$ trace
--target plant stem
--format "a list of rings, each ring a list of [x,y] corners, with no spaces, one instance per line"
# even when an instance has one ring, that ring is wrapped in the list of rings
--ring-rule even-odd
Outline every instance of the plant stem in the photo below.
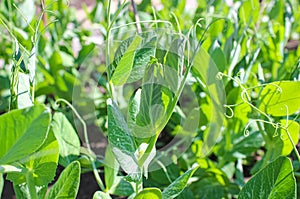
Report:
[[[141,158],[138,161],[139,168],[140,166],[142,169],[143,165],[151,153],[151,152],[153,148],[154,146],[155,148],[155,144],[159,134],[155,134],[157,135],[151,137],[149,142],[150,142]]]
[[[140,181],[136,183],[136,191],[135,189],[136,193],[137,195],[142,189],[143,191],[143,187],[142,178]]]
[[[133,10],[134,16],[136,23],[137,32],[140,33],[142,32],[142,30],[139,17],[138,14],[137,8],[135,3],[134,0],[131,0],[131,2]]]
[[[82,124],[84,133],[84,137],[88,151],[92,154],[93,153],[90,146],[89,141],[86,124],[82,117],[80,115],[77,111],[67,100],[63,99],[59,99],[55,101],[56,105],[58,102],[63,102],[69,106],[72,110],[81,123]],[[89,158],[91,162],[93,170],[94,175],[97,182],[99,186],[102,191],[105,191],[105,188],[103,183],[101,179],[97,170],[97,168],[95,164],[94,158],[93,158],[89,156]]]
[[[35,185],[34,181],[33,172],[34,171],[28,170],[27,174],[26,175],[26,182],[29,190],[29,194],[31,199],[38,199],[38,198]]]

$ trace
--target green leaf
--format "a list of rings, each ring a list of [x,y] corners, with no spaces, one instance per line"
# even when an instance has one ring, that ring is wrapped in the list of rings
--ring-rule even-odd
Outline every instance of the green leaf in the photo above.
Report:
[[[80,141],[78,135],[69,121],[63,113],[58,112],[54,114],[52,124],[52,130],[58,142],[59,146],[59,152],[62,159],[63,157],[63,162],[67,163],[68,164],[72,162],[72,157],[74,156],[78,156],[80,153]]]
[[[140,48],[136,49],[135,52],[134,60],[131,72],[129,78],[127,79],[127,83],[131,83],[141,79],[143,77],[145,69],[152,56],[156,55],[155,54],[156,46],[156,33],[152,32],[147,32],[139,35],[141,38],[142,36],[142,41],[140,45]],[[133,36],[134,37],[130,37],[122,42],[119,46],[115,54],[115,56],[112,64],[108,69],[110,74],[113,73],[113,72],[126,52],[126,51],[132,42],[135,37]]]
[[[94,193],[93,198],[94,199],[111,199],[110,195],[107,193],[105,193],[101,191],[98,191]]]
[[[239,10],[239,15],[241,20],[246,24],[246,23],[250,24],[251,23],[255,24],[258,18],[260,9],[260,5],[258,0],[253,0],[251,1],[244,1],[241,6]]]
[[[114,85],[119,86],[125,83],[129,77],[133,66],[135,53],[137,48],[138,48],[142,41],[142,37],[141,37],[137,35],[133,40],[121,59],[118,64],[115,71],[114,72],[111,80]]]
[[[12,181],[15,185],[20,184],[26,182],[27,173],[31,172],[33,175],[33,180],[34,185],[39,186],[47,185],[54,179],[56,171],[59,153],[58,143],[55,138],[52,132],[49,132],[47,138],[43,144],[38,150],[38,151],[34,153],[27,158],[19,161],[24,167],[22,173],[8,173],[7,178],[8,180]]]
[[[242,189],[240,193],[238,198],[248,199],[256,199],[275,198],[296,199],[296,184],[295,179],[293,174],[293,170],[291,162],[287,157],[280,157],[269,164],[250,179],[247,183]]]
[[[143,77],[145,69],[152,56],[156,55],[155,54],[155,42],[156,38],[155,37],[145,44],[142,45],[140,49],[137,50],[135,55],[134,60],[133,67],[130,76],[127,81],[129,83],[134,82],[141,79]]]
[[[0,152],[0,164],[9,164],[24,158],[35,152],[43,143],[47,135],[49,128],[50,118],[50,114],[44,105],[37,105],[32,107],[20,110],[14,110],[8,113],[4,114],[0,116],[0,138],[1,136],[0,145],[1,145]]]
[[[217,78],[219,73],[218,69],[214,62],[206,51],[202,48],[200,48],[195,57],[193,65],[193,69],[195,70],[197,75],[201,78],[206,86],[209,97],[208,98],[210,114],[206,116],[209,120],[208,129],[205,131],[203,141],[201,152],[204,155],[208,153],[215,144],[217,140],[220,135],[223,123],[224,117],[224,110],[223,105],[227,103],[225,103],[225,92],[223,82]]]
[[[119,164],[113,154],[111,147],[109,145],[106,147],[105,158],[104,173],[106,189],[110,190],[110,188],[114,185],[116,176],[117,176],[119,168]]]
[[[187,185],[188,181],[192,176],[194,173],[198,168],[198,166],[193,168],[192,168],[187,171],[182,175],[178,178],[165,189],[162,193],[163,199],[170,199],[174,198],[180,194],[184,189]]]
[[[95,44],[91,43],[93,44],[91,44],[84,46],[83,47],[80,51],[78,56],[76,60],[76,63],[80,66],[89,55],[94,49],[95,48]]]
[[[158,63],[155,59],[148,66],[144,76],[142,89],[140,95],[138,90],[133,100],[138,101],[139,94],[140,96],[139,109],[135,110],[139,112],[136,114],[135,122],[134,120],[128,120],[131,122],[133,121],[134,125],[131,123],[131,127],[135,126],[132,131],[135,136],[141,138],[149,138],[156,135],[162,131],[168,120],[173,111],[172,106],[171,108],[172,103],[171,103],[174,98],[174,93],[177,92],[168,86],[172,86],[167,83],[165,77],[165,73],[170,72],[167,68],[171,69],[171,68]],[[135,101],[136,106],[139,104]],[[177,75],[176,73],[173,75]]]
[[[220,71],[220,72],[224,72],[225,68],[226,70],[227,65],[227,61],[224,53],[219,44],[217,40],[216,40],[212,46],[212,48],[210,50],[210,54],[216,65]]]
[[[137,160],[134,154],[136,150],[135,142],[129,129],[121,112],[115,103],[115,102],[110,99],[107,100],[108,118],[108,140],[111,146],[112,150],[122,169],[127,173],[134,179],[140,177],[140,170],[137,163]]]
[[[113,195],[124,196],[130,196],[133,192],[134,194],[134,190],[132,186],[128,181],[124,180],[124,177],[122,176],[116,176],[115,179],[113,186],[110,188],[109,193]]]
[[[295,145],[296,144],[297,144],[299,139],[299,135],[300,129],[299,123],[296,122],[291,120],[280,120],[280,125],[288,129],[286,130],[281,128],[277,130],[273,128],[273,126],[268,125],[266,129],[267,132],[269,136],[266,144],[267,151],[265,157],[264,162],[272,161],[279,157],[280,156],[286,156],[290,154],[293,149],[293,146],[287,134],[288,133],[289,133]]]
[[[48,195],[45,199],[56,199],[60,198],[69,199],[74,199],[76,196],[78,191],[80,179],[80,171],[81,173],[80,165],[78,161],[75,161],[70,164],[61,174],[59,178],[50,190]]]
[[[134,199],[162,199],[162,194],[160,189],[156,188],[146,188],[144,189],[136,195]]]
[[[62,69],[63,69],[63,65],[62,67],[63,62],[60,52],[61,51],[54,51],[50,58],[49,59],[50,70],[52,74],[53,75],[57,74],[58,71]]]
[[[293,114],[299,110],[300,108],[300,94],[299,90],[300,86],[300,81],[281,81],[279,82],[273,82],[265,87],[264,88],[261,93],[260,98],[261,104],[259,105],[259,109],[268,114],[275,116],[284,116]]]

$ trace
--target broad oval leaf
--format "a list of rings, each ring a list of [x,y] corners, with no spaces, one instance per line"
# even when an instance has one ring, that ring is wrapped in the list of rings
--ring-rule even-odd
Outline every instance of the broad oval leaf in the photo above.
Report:
[[[129,196],[133,194],[134,192],[134,188],[133,190],[132,184],[125,180],[123,176],[116,176],[114,180],[114,183],[112,187],[110,187],[109,194],[121,196]]]
[[[247,183],[242,189],[240,193],[238,198],[243,199],[256,199],[275,198],[296,199],[296,184],[295,179],[293,174],[293,170],[291,162],[287,157],[280,157],[269,164],[250,179]]]
[[[54,136],[52,132],[49,132],[47,138],[43,144],[38,150],[27,158],[18,161],[26,168],[20,173],[15,172],[7,174],[7,179],[11,181],[16,185],[22,184],[22,183],[26,182],[27,173],[31,172],[33,175],[34,184],[37,186],[45,186],[49,184],[53,180],[55,176],[58,161],[59,153],[59,148],[58,143]]]
[[[47,135],[49,129],[50,117],[50,113],[44,105],[37,105],[29,108],[18,110],[14,110],[1,116],[0,117],[0,138],[1,136],[0,144],[0,164],[8,164],[24,158],[35,152],[43,143]]]
[[[156,188],[146,188],[144,189],[140,192],[138,193],[134,199],[162,199],[162,194],[160,189]]]
[[[105,180],[106,189],[108,190],[112,189],[111,188],[115,183],[116,178],[118,173],[119,168],[119,164],[116,159],[114,155],[110,146],[108,145],[106,149],[105,156],[104,174]]]
[[[58,142],[59,146],[59,152],[61,157],[60,162],[63,161],[64,165],[67,165],[72,162],[72,156],[78,156],[80,153],[80,141],[78,135],[69,121],[63,113],[58,112],[54,114],[52,124],[52,130]]]
[[[141,177],[140,170],[138,165],[137,160],[134,154],[137,148],[133,137],[121,112],[115,103],[112,99],[107,99],[108,121],[108,140],[110,144],[112,150],[121,167],[125,172],[129,174],[132,179],[136,179]]]
[[[280,125],[286,128],[287,130],[283,129],[283,128],[275,130],[271,125],[266,126],[266,130],[269,136],[268,137],[266,145],[267,151],[266,153],[264,162],[266,163],[272,161],[276,159],[280,156],[285,156],[289,155],[292,151],[293,150],[293,146],[289,138],[289,136],[290,136],[294,143],[298,143],[299,137],[300,128],[299,123],[296,122],[292,120],[280,120]]]
[[[119,86],[125,83],[129,77],[133,66],[136,49],[138,48],[142,41],[142,37],[141,37],[137,35],[133,40],[121,59],[118,64],[115,71],[114,72],[111,80],[114,85]]]
[[[260,98],[261,104],[259,105],[259,109],[268,114],[275,116],[284,116],[293,114],[298,111],[300,110],[300,94],[299,90],[300,86],[300,81],[281,81],[279,82],[273,82],[265,87],[264,88],[261,93]]]
[[[105,193],[101,191],[98,191],[94,193],[93,198],[94,199],[111,199],[110,195],[107,193]]]
[[[162,193],[163,199],[170,199],[174,198],[180,194],[184,189],[187,185],[188,181],[192,176],[194,173],[199,167],[200,166],[195,166],[197,167],[192,168],[187,171],[182,175],[179,177],[165,189]]]
[[[65,169],[61,174],[59,178],[50,190],[48,195],[47,195],[46,199],[56,199],[60,198],[69,199],[74,199],[76,196],[78,191],[80,179],[80,174],[81,170],[80,168],[80,164],[78,161],[74,161],[76,162],[73,162],[67,167]]]

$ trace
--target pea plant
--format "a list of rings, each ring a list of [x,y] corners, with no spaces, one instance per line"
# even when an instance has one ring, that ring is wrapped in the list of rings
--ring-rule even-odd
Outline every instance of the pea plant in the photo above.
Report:
[[[300,159],[299,151],[300,71],[299,25],[300,9],[299,1],[275,1],[170,1],[162,0],[157,4],[147,0],[138,3],[134,1],[96,1],[93,6],[81,5],[85,19],[79,19],[73,2],[46,0],[37,1],[29,0],[15,1],[0,1],[0,26],[1,32],[0,63],[0,196],[6,198],[6,185],[12,182],[15,198],[77,198],[86,197],[95,199],[124,198],[138,199],[201,198],[293,198],[299,197]],[[83,195],[88,184],[80,184],[85,173],[92,173],[98,188],[88,195]],[[96,144],[105,145],[101,152]],[[95,139],[101,137],[101,142],[94,144]]]

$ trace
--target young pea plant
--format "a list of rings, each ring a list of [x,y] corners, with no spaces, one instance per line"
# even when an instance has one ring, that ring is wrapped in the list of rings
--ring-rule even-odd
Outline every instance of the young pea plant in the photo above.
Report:
[[[132,184],[134,188],[134,192],[128,197],[133,198],[174,198],[180,194],[186,186],[190,178],[197,169],[198,165],[191,168],[162,191],[156,187],[148,188],[143,188],[143,175],[147,178],[150,162],[155,160],[156,152],[156,143],[161,132],[168,122],[177,104],[193,65],[196,74],[206,82],[212,76],[216,76],[218,71],[217,68],[206,51],[201,48],[201,42],[197,42],[193,49],[190,49],[190,35],[194,28],[190,29],[186,36],[169,29],[159,30],[157,24],[163,21],[154,20],[146,23],[155,23],[157,28],[146,32],[139,33],[135,33],[120,44],[117,49],[112,62],[109,56],[107,56],[107,73],[110,97],[107,101],[108,127],[108,141],[109,145],[106,152],[105,181],[106,187],[105,192],[99,191],[95,193],[95,198],[99,198],[103,197],[110,198],[109,193],[113,193],[114,186],[117,182],[119,177],[118,172],[119,166],[127,175],[124,179]],[[213,110],[215,119],[212,125],[217,129],[222,127],[222,102],[224,99],[224,95],[221,82],[216,80],[206,88],[214,99],[213,101],[214,106]],[[130,98],[126,109],[127,113],[127,118],[123,116],[124,111],[119,108],[117,94],[119,89],[131,84],[135,89]],[[188,125],[183,125],[183,129],[190,133],[198,127],[199,113],[196,109],[186,118],[196,118],[197,122],[189,130]],[[111,28],[109,25],[107,44],[107,49],[110,49],[110,30],[121,29],[122,27]],[[214,143],[212,142],[207,142],[203,144],[203,151],[209,151]],[[217,138],[220,131],[208,131],[213,138]],[[208,136],[203,139],[206,141],[212,138]],[[107,55],[112,51],[107,50]]]

